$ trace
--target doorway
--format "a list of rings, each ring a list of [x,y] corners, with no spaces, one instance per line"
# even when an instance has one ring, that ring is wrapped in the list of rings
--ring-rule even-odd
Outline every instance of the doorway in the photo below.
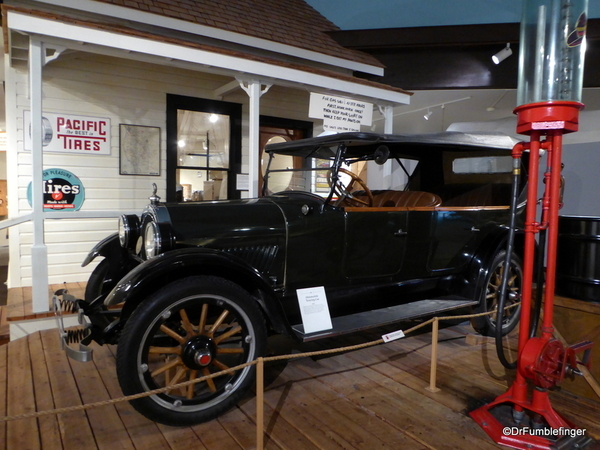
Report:
[[[259,140],[260,156],[259,179],[259,196],[263,195],[264,176],[269,158],[264,150],[266,145],[276,143],[292,141],[312,137],[313,131],[313,123],[311,122],[265,116],[260,116]],[[302,158],[295,158],[291,156],[278,155],[271,166],[280,168],[291,167],[301,167],[303,163]],[[290,181],[281,179],[277,180],[271,179],[271,183],[275,182],[277,185],[286,186]],[[282,176],[292,176],[289,174],[279,174]]]

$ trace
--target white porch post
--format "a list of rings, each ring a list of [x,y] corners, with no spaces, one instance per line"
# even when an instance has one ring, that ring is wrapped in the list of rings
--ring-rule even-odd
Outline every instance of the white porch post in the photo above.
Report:
[[[33,233],[33,245],[31,250],[32,260],[32,304],[33,312],[41,312],[48,311],[48,256],[44,238],[43,184],[43,165],[42,88],[42,70],[44,62],[44,53],[43,44],[39,36],[34,35],[30,37],[29,52],[29,73],[30,95],[32,146],[31,158],[32,176],[32,211]]]
[[[373,162],[368,162],[367,180],[370,187],[377,189],[390,189],[392,186],[392,161],[388,160],[382,167]],[[377,105],[380,112],[383,116],[384,120],[384,134],[393,134],[393,105]]]
[[[260,108],[260,97],[269,90],[272,84],[267,84],[263,90],[262,85],[266,84],[256,79],[249,80],[237,79],[241,87],[249,95],[249,161],[248,172],[249,183],[248,194],[249,198],[253,198],[258,197],[259,182],[260,154],[259,142]]]
[[[379,108],[384,116],[384,134],[393,134],[393,107],[390,105],[386,105]],[[382,173],[383,183],[386,189],[392,188],[392,160],[390,159],[383,165],[382,169]]]
[[[379,106],[379,110],[384,117],[384,134],[393,134],[393,105],[386,105],[384,106]]]

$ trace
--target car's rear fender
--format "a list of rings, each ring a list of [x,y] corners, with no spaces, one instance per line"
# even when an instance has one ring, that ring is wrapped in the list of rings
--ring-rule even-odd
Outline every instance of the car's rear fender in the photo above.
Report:
[[[462,281],[462,285],[457,289],[461,290],[460,294],[468,298],[478,299],[481,298],[482,289],[485,289],[485,280],[491,264],[495,256],[499,252],[506,248],[508,239],[508,229],[504,228],[499,228],[496,232],[489,235],[486,238],[479,246],[472,257],[468,270],[465,271],[465,276]],[[524,235],[522,231],[515,232],[515,241],[513,247],[513,251],[518,255],[522,257],[522,252],[524,244]]]
[[[121,315],[122,326],[134,309],[145,300],[148,296],[170,283],[191,276],[207,275],[218,276],[235,282],[250,292],[257,300],[266,317],[276,332],[289,334],[290,329],[284,315],[274,289],[263,275],[239,257],[219,250],[200,248],[186,248],[170,251],[150,259],[137,266],[122,278],[117,285],[107,296],[104,302],[105,306],[110,306],[124,303]]]

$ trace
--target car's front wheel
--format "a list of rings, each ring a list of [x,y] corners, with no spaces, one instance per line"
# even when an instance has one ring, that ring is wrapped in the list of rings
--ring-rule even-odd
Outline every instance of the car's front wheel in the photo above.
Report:
[[[504,250],[497,253],[492,262],[486,276],[484,287],[479,305],[474,310],[475,313],[482,313],[494,311],[491,315],[476,317],[471,320],[473,328],[480,334],[490,336],[495,336],[497,324],[497,312],[503,275],[504,271],[506,255]],[[502,333],[504,336],[514,329],[519,320],[521,308],[520,304],[521,300],[522,278],[523,277],[521,260],[517,255],[513,254],[509,268],[505,302],[504,307],[514,304],[519,304],[503,312],[501,321]]]
[[[124,394],[129,395],[141,393],[201,377],[252,361],[263,354],[266,346],[266,331],[263,316],[255,301],[248,292],[236,284],[221,278],[209,276],[187,277],[169,284],[142,303],[131,315],[124,326],[117,350],[117,375]],[[211,420],[237,404],[252,384],[255,366],[250,366],[184,387],[130,401],[135,409],[150,419],[164,424],[177,426],[194,424]]]

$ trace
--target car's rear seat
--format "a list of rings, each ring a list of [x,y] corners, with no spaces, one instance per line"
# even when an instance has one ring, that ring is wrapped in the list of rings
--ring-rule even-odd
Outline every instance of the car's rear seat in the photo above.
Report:
[[[482,186],[463,188],[463,192],[458,195],[453,195],[444,201],[444,206],[450,207],[457,206],[463,207],[486,206],[505,206],[510,204],[511,189],[511,185],[506,183],[500,183],[496,184],[488,184]]]
[[[420,191],[406,191],[384,190],[373,190],[373,207],[432,207],[439,206],[442,202],[440,197],[432,193]],[[357,191],[352,193],[354,197],[359,197],[363,199],[367,198],[366,194],[362,191]]]

